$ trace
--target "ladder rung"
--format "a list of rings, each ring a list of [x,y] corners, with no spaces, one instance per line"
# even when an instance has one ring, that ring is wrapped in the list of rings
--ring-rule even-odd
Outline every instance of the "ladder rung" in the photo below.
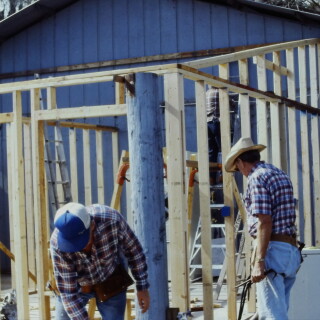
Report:
[[[194,265],[190,265],[190,268],[195,269],[202,269],[202,265],[198,264]],[[212,269],[222,269],[223,265],[221,264],[217,265],[212,265]]]
[[[218,204],[212,203],[211,205],[210,203],[210,208],[217,208],[217,209],[225,207],[224,206],[224,204]]]
[[[48,143],[62,143],[63,141],[59,139],[52,139],[54,140],[49,139],[45,139],[45,142]]]
[[[226,248],[226,245],[224,244],[213,244],[212,243],[211,248]],[[197,248],[201,247],[201,244],[195,244],[194,247]]]

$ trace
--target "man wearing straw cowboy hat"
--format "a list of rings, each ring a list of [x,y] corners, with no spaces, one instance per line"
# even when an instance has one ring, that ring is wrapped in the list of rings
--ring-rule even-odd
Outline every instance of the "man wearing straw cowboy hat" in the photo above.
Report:
[[[297,247],[295,220],[295,203],[292,185],[289,177],[281,170],[272,165],[260,160],[260,152],[266,148],[263,144],[254,144],[251,138],[241,138],[231,149],[225,160],[225,171],[230,172],[240,171],[249,180],[244,200],[248,217],[248,224],[249,234],[255,239],[256,245],[252,268],[251,281],[257,284],[257,297],[259,320],[288,320],[289,294],[295,280],[301,261],[300,253]]]

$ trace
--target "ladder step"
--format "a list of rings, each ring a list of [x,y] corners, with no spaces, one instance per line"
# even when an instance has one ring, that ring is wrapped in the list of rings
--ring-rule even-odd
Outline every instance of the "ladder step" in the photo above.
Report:
[[[48,183],[55,184],[68,184],[71,182],[67,180],[65,181],[50,181],[52,180],[48,181]]]
[[[62,164],[67,162],[64,160],[51,160],[45,159],[45,162],[49,163]]]
[[[49,139],[45,139],[45,142],[50,143],[63,143],[63,141],[59,139],[55,140],[56,139],[53,140]]]
[[[220,209],[224,207],[224,204],[219,204],[211,203],[210,206],[210,208],[213,208]]]
[[[196,265],[190,265],[190,268],[195,269],[202,269],[202,265],[198,264],[194,264]],[[212,265],[212,269],[222,269],[223,265],[221,264],[217,265]]]
[[[226,247],[226,245],[224,244],[213,244],[212,243],[211,248],[221,248],[225,249]],[[201,247],[201,244],[195,244],[194,247],[197,248]]]

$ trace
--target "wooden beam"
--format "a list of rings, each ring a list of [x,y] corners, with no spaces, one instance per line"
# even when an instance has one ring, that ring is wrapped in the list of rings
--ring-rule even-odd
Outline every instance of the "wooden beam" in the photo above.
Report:
[[[77,129],[75,128],[70,128],[69,131],[69,149],[70,159],[69,157],[70,165],[70,172],[71,186],[72,198],[74,202],[78,202],[78,169],[77,150]]]
[[[89,118],[101,117],[116,116],[121,116],[126,115],[126,105],[101,105],[99,106],[92,106],[69,108],[61,108],[53,110],[42,110],[36,111],[34,116],[38,120],[61,120],[66,119]]]
[[[83,129],[99,131],[103,131],[118,132],[119,130],[117,127],[100,125],[96,125],[87,123],[74,122],[68,121],[47,121],[46,124],[51,126],[55,126],[59,124],[60,127],[73,128]]]
[[[84,174],[83,172],[84,178],[84,183],[85,201],[85,205],[91,205],[92,203],[92,192],[91,171],[91,160],[90,156],[91,152],[90,137],[90,131],[88,130],[83,130],[83,164]]]
[[[294,41],[277,44],[272,45],[265,47],[256,48],[242,51],[241,52],[228,54],[221,56],[209,58],[187,62],[185,64],[194,68],[200,69],[210,67],[216,65],[222,64],[226,64],[231,62],[249,58],[255,56],[264,55],[268,53],[271,53],[275,51],[280,51],[288,49],[295,47],[313,44],[319,43],[319,39],[315,38],[316,39],[310,39]]]
[[[283,76],[287,76],[289,71],[288,70],[287,68],[280,65],[276,63],[265,58],[265,63],[266,69],[273,71],[273,72]],[[256,64],[257,64],[257,58],[255,57],[253,57],[253,63]],[[279,51],[276,52],[279,53]],[[273,54],[275,53],[274,51]]]
[[[23,146],[23,134],[22,129],[23,125],[22,120],[22,99],[20,91],[15,91],[12,96],[13,106],[12,139],[14,141],[13,164],[13,179],[14,183],[12,184],[13,190],[13,203],[14,237],[14,244],[16,260],[15,266],[16,282],[17,302],[18,318],[30,319],[29,310],[28,284],[27,253],[26,228],[25,209],[25,186],[24,169]]]
[[[97,180],[97,184],[98,202],[102,204],[106,203],[105,201],[105,197],[104,192],[105,194],[104,181],[104,166],[103,145],[103,140],[102,131],[97,131],[95,132],[96,140],[96,152]]]
[[[290,124],[288,127],[288,135],[290,138],[288,142],[289,146],[289,161],[290,173],[289,173],[293,186],[294,195],[295,199],[299,199],[299,185],[298,170],[297,137],[297,111],[292,108],[288,108],[288,123]],[[289,76],[287,77],[288,97],[292,100],[296,100],[296,82],[295,75],[294,50],[289,48],[286,52],[286,56],[287,66],[290,70]],[[296,209],[296,223],[297,227],[298,235],[300,235],[300,221],[299,210]]]
[[[261,157],[266,160],[270,162],[270,144],[268,140],[267,116],[266,99],[258,99],[257,102],[256,112],[257,122],[257,142],[266,146],[267,148],[261,152]],[[257,74],[258,86],[259,90],[263,91],[267,91],[267,86],[266,69],[264,56],[257,56]]]
[[[184,96],[183,77],[181,73],[164,74],[165,113],[166,133],[166,143],[168,159],[167,165],[168,199],[168,205],[170,209],[169,219],[170,231],[169,239],[170,261],[170,268],[172,288],[172,303],[173,307],[177,307],[182,311],[189,309],[190,294],[189,285],[189,267],[187,235],[187,199],[186,195],[187,191],[185,163],[185,135]]]
[[[26,212],[26,220],[27,242],[28,261],[29,277],[31,271],[34,275],[36,272],[35,242],[34,218],[33,207],[33,196],[34,190],[32,180],[32,158],[31,133],[31,129],[30,124],[23,124],[23,138],[25,170],[25,188],[26,192],[25,196]],[[34,284],[29,283],[29,288],[35,289]]]
[[[213,300],[212,261],[212,246],[211,223],[210,194],[209,169],[208,148],[207,118],[206,113],[206,87],[204,81],[199,81],[195,83],[196,109],[197,133],[198,156],[199,160],[199,196],[200,208],[201,230],[201,252],[202,274],[203,293],[204,317],[206,319],[213,319],[213,308],[212,310]]]
[[[320,189],[320,165],[319,161],[320,157],[319,140],[319,118],[315,116],[311,116],[311,130],[312,152],[313,183],[313,194],[314,216],[315,244],[317,247],[320,243],[320,198],[318,192]],[[311,105],[316,108],[319,108],[318,97],[319,94],[317,84],[320,79],[320,75],[315,67],[320,61],[317,61],[317,51],[315,45],[309,45],[309,59],[310,87]]]
[[[226,254],[225,258],[227,262],[227,289],[228,311],[228,319],[236,319],[237,315],[236,300],[236,289],[235,291],[236,281],[235,256],[235,245],[234,224],[235,220],[234,217],[233,194],[231,179],[232,179],[232,175],[226,172],[223,165],[223,183],[224,205],[230,207],[230,217],[225,217],[226,243]],[[219,89],[219,95],[220,113],[221,119],[225,119],[221,123],[221,141],[223,141],[221,148],[222,152],[222,163],[224,163],[225,159],[231,148],[231,137],[230,118],[229,95],[227,89]],[[219,74],[221,78],[228,79],[229,77],[229,67],[226,63],[222,65],[219,65]]]
[[[31,115],[32,145],[34,146],[32,150],[33,174],[33,184],[38,192],[34,192],[34,205],[35,227],[36,249],[37,275],[37,287],[39,303],[39,314],[41,319],[50,319],[50,297],[45,295],[45,290],[46,284],[49,279],[49,264],[48,245],[49,235],[47,234],[48,226],[48,209],[46,203],[46,186],[44,162],[44,131],[43,122],[37,121],[34,115],[36,111],[40,109],[40,93],[39,89],[32,89],[30,98],[31,100]]]
[[[303,201],[304,223],[304,241],[307,247],[312,245],[312,226],[311,203],[310,166],[309,147],[309,135],[308,114],[305,112],[300,112],[300,123],[301,131],[300,129],[301,139],[301,149],[302,169],[303,191]],[[299,82],[300,96],[300,101],[303,103],[307,103],[307,84],[306,61],[306,48],[301,46],[298,49]]]

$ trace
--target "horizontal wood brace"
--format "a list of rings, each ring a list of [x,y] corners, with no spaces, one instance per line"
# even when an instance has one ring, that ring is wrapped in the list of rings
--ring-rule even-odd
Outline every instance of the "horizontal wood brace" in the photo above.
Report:
[[[88,106],[79,107],[64,108],[45,110],[34,110],[35,121],[44,120],[61,120],[66,119],[89,118],[101,117],[116,116],[125,116],[127,113],[127,108],[126,104],[113,105]]]

